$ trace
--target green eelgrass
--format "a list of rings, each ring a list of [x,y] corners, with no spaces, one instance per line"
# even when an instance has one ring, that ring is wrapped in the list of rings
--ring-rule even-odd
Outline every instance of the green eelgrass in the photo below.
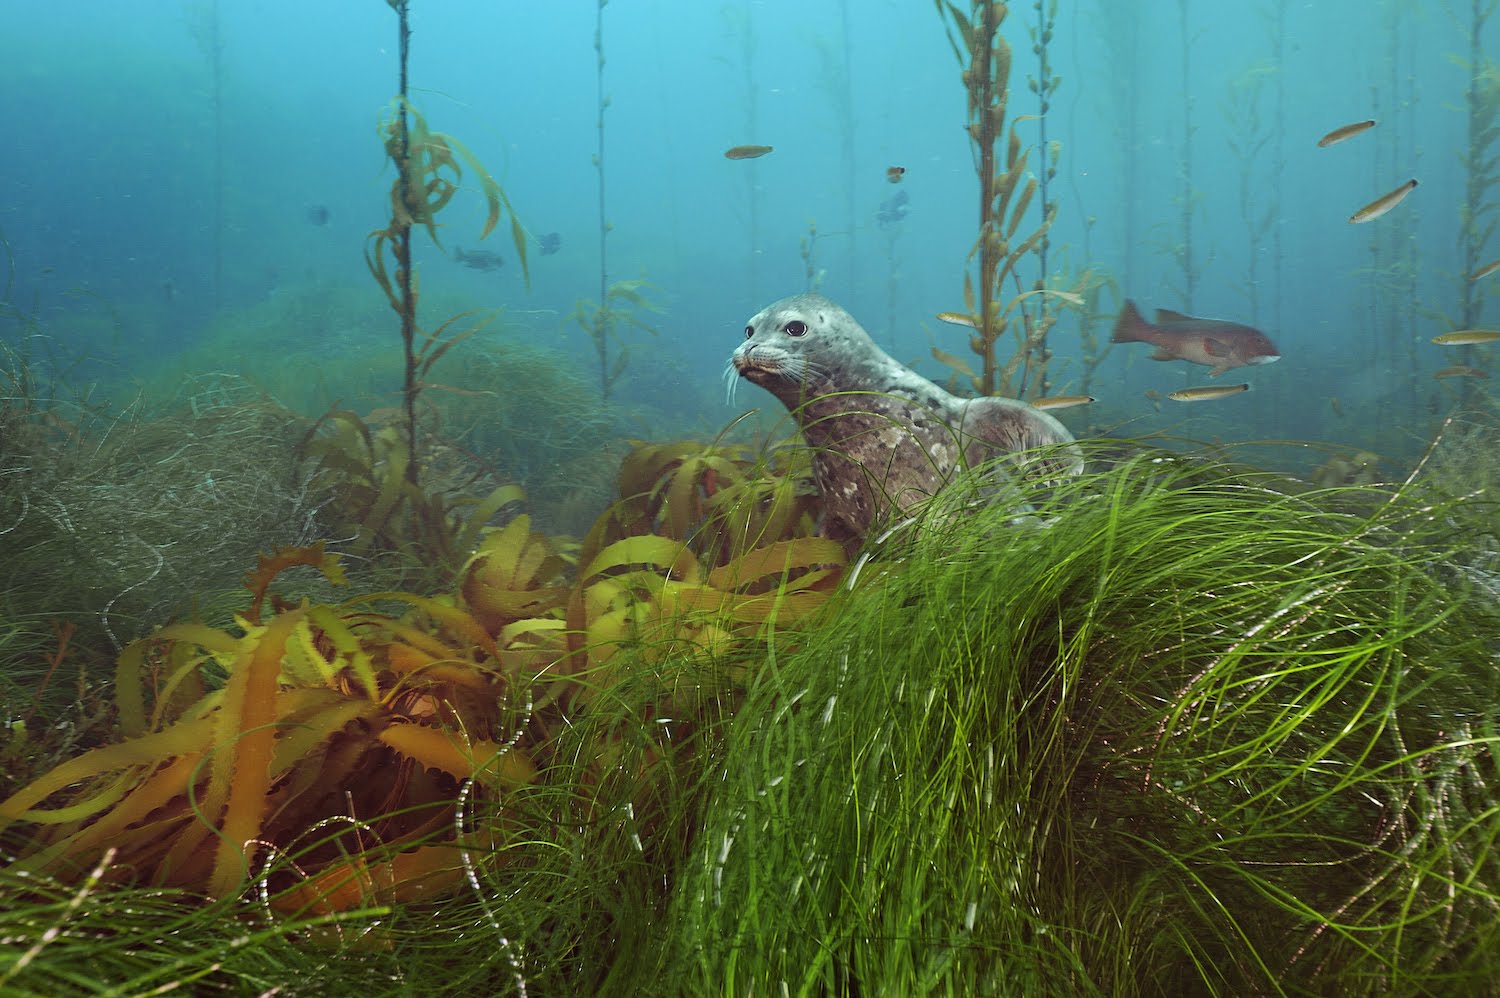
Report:
[[[1030,513],[937,511],[885,539],[817,631],[785,632],[752,653],[760,658],[744,694],[733,662],[674,658],[662,647],[620,649],[615,676],[557,728],[537,784],[460,810],[462,829],[493,828],[491,851],[471,853],[469,886],[446,900],[343,914],[336,931],[270,914],[251,901],[208,904],[156,891],[40,882],[0,868],[0,986],[19,994],[140,994],[164,988],[239,993],[757,993],[1103,993],[1470,993],[1493,985],[1500,940],[1499,781],[1493,754],[1498,606],[1464,567],[1474,525],[1493,521],[1476,501],[1444,499],[1417,487],[1288,492],[1288,482],[1156,452],[1062,486]]]
[[[1500,614],[1492,596],[1447,567],[1458,539],[1444,523],[1454,504],[1409,487],[1288,494],[1255,475],[1155,453],[1064,485],[1028,516],[991,508],[963,517],[936,513],[892,536],[828,626],[771,663],[728,734],[725,767],[679,885],[670,977],[687,992],[764,993],[1401,993],[1494,984],[1500,971],[1500,812],[1493,712]]]

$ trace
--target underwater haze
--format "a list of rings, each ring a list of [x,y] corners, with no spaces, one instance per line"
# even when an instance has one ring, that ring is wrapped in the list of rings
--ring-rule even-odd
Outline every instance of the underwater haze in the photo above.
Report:
[[[7,153],[0,162],[0,995],[142,994],[1105,995],[1500,994],[1500,326],[1500,0],[52,0],[9,0],[0,45]]]
[[[1495,324],[1494,275],[1468,277],[1500,252],[1493,238],[1500,75],[1485,53],[1500,42],[1486,3],[1352,0],[1242,4],[1081,0],[1046,10],[1014,3],[1003,28],[1015,51],[1009,111],[1033,177],[1044,171],[1043,129],[1057,169],[1027,210],[1026,232],[1055,204],[1045,275],[1033,254],[1018,264],[1018,287],[1089,288],[1084,309],[1057,300],[1049,394],[1092,394],[1094,406],[1061,414],[1076,434],[1165,431],[1201,439],[1323,439],[1408,458],[1447,411],[1486,389],[1496,347],[1433,345],[1437,334]],[[646,427],[727,423],[718,380],[747,317],[774,299],[814,287],[846,307],[890,353],[940,382],[953,374],[930,354],[967,355],[968,330],[935,320],[936,313],[961,309],[980,206],[960,68],[939,12],[920,2],[546,3],[412,3],[411,100],[433,129],[460,139],[501,183],[528,235],[529,288],[505,225],[479,244],[484,202],[471,176],[415,260],[429,325],[461,307],[500,308],[506,330],[570,357],[584,377],[597,378],[594,343],[567,315],[608,282],[643,279],[660,311],[615,337],[630,350],[620,398],[642,404],[670,391],[679,410],[643,408]],[[236,312],[237,372],[273,385],[282,336],[321,346],[326,366],[360,368],[399,333],[392,314],[348,312],[346,296],[381,300],[361,257],[366,238],[388,215],[391,174],[377,129],[396,87],[396,20],[389,4],[371,0],[322,4],[195,2],[12,4],[0,56],[11,146],[0,203],[6,310],[0,332],[15,347],[36,319],[77,376],[119,385],[150,381],[172,355],[215,356],[209,344]],[[1159,397],[1208,382],[1203,365],[1151,361],[1148,344],[1121,344],[1092,357],[1080,337],[1103,345],[1126,298],[1142,307],[1231,320],[1263,330],[1283,354],[1279,363],[1237,368],[1216,381],[1250,384],[1250,392],[1189,406]],[[1355,210],[1415,178],[1411,197],[1368,224],[1349,223]],[[1048,17],[1051,102],[1041,114],[1033,39]],[[399,371],[370,370],[367,405],[399,389]],[[1324,148],[1316,141],[1337,127],[1373,118],[1376,127]],[[607,272],[600,278],[600,177],[606,182]],[[773,148],[760,158],[728,159],[725,150],[750,143]],[[454,254],[484,249],[490,266],[464,265]],[[749,386],[737,394],[743,408],[771,402]]]

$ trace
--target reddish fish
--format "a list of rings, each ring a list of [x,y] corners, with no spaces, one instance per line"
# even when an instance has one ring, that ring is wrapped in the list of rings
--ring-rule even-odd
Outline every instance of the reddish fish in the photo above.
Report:
[[[1229,321],[1194,317],[1164,309],[1157,309],[1155,323],[1146,322],[1132,301],[1127,300],[1114,328],[1112,342],[1145,342],[1157,347],[1151,359],[1164,361],[1181,360],[1210,367],[1209,377],[1216,377],[1235,367],[1269,363],[1280,359],[1280,352],[1267,336],[1257,329]]]

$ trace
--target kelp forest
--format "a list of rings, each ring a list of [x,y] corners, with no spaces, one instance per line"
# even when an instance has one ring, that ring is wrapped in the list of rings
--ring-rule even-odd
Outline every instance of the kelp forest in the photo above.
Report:
[[[186,0],[82,28],[37,4],[0,45],[1,79],[37,100],[12,130],[21,165],[0,209],[0,987],[3,995],[738,994],[1493,994],[1500,986],[1500,537],[1499,276],[1500,0],[1334,0],[1318,11],[1273,0],[1228,13],[1204,0],[781,4],[737,0],[670,11],[627,0],[521,7],[369,0],[338,16],[270,4],[276,28],[216,0]],[[831,536],[829,480],[798,419],[728,362],[769,302],[808,291],[833,299],[934,397],[1017,399],[1067,426],[1067,473],[1030,481],[1007,464],[961,469],[848,543]],[[155,107],[154,143],[122,140]],[[793,382],[831,373],[786,362]]]

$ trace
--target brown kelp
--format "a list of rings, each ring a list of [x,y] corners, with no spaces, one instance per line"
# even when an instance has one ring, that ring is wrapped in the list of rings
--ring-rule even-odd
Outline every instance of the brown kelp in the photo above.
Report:
[[[512,483],[494,485],[489,474],[474,470],[441,445],[436,435],[429,433],[428,473],[420,486],[411,481],[409,471],[413,456],[406,437],[393,425],[372,425],[351,411],[335,409],[324,415],[305,434],[297,450],[306,461],[308,479],[314,488],[330,496],[318,519],[324,528],[347,540],[349,554],[389,562],[403,582],[413,582],[405,574],[418,569],[428,584],[445,586],[475,545],[492,518],[525,501],[523,489]],[[395,419],[396,413],[388,410],[371,415]]]
[[[609,0],[597,0],[594,37],[597,114],[596,123],[597,147],[593,159],[597,177],[598,238],[599,252],[599,294],[597,300],[580,299],[568,319],[577,323],[592,340],[598,361],[600,397],[607,400],[629,361],[628,348],[620,347],[613,361],[610,360],[610,340],[618,334],[618,325],[622,322],[654,331],[640,320],[639,311],[654,311],[642,294],[644,281],[629,281],[610,283],[608,265],[608,236],[613,227],[607,216],[605,156],[606,112],[613,101],[605,92],[604,10]]]
[[[1469,278],[1486,262],[1489,243],[1500,222],[1500,203],[1493,195],[1500,186],[1500,159],[1495,148],[1500,141],[1500,64],[1487,56],[1480,40],[1488,22],[1500,6],[1500,0],[1470,0],[1468,22],[1463,25],[1471,43],[1465,61],[1469,82],[1465,98],[1467,144],[1460,154],[1465,174],[1464,197],[1459,210],[1459,235],[1463,270],[1459,276],[1461,305],[1455,329],[1472,329],[1478,324],[1486,296],[1487,283]],[[1473,367],[1477,359],[1472,346],[1464,350],[1459,362]],[[1464,401],[1472,400],[1473,387],[1469,379],[1462,379]]]
[[[412,263],[411,228],[421,224],[435,243],[439,243],[435,217],[457,193],[463,174],[460,160],[469,165],[478,179],[489,210],[479,238],[483,239],[498,225],[502,212],[510,215],[513,243],[529,283],[525,234],[503,189],[470,151],[453,137],[429,130],[423,117],[408,101],[409,0],[387,0],[398,16],[399,88],[388,119],[381,126],[386,154],[397,170],[390,194],[391,214],[387,227],[370,233],[365,252],[366,265],[400,318],[405,360],[403,395],[409,453],[406,476],[414,487],[419,483],[420,451],[417,433],[417,400],[433,362],[468,333],[444,339],[452,318],[430,334],[420,329],[416,317],[417,293]]]
[[[655,288],[643,278],[616,281],[606,286],[601,285],[600,300],[579,299],[565,321],[571,321],[588,335],[594,346],[599,368],[600,399],[607,400],[627,368],[630,358],[629,345],[618,345],[611,361],[610,356],[611,342],[617,339],[623,328],[632,328],[655,335],[657,330],[645,317],[661,309],[651,300],[650,294]]]
[[[454,831],[459,800],[492,807],[554,760],[557,735],[643,665],[714,657],[810,618],[827,599],[844,556],[836,545],[810,536],[806,505],[744,489],[755,463],[702,445],[645,450],[622,473],[622,488],[632,490],[580,546],[537,534],[524,514],[481,536],[473,518],[462,537],[479,543],[460,571],[456,599],[383,591],[340,602],[289,600],[270,588],[285,570],[311,566],[335,586],[346,583],[343,565],[320,544],[265,555],[244,582],[249,594],[230,627],[175,623],[125,647],[116,666],[115,697],[123,739],[69,759],[0,802],[0,827],[28,870],[65,877],[90,876],[173,886],[227,898],[256,883],[273,911],[327,912],[423,897],[458,884],[469,853],[489,856],[501,848],[508,819],[496,818],[468,837]],[[669,536],[719,514],[747,527],[740,545],[705,544]],[[404,480],[396,461],[373,504],[388,509]],[[341,418],[349,434],[364,438],[360,425]]]
[[[974,147],[980,191],[979,234],[969,256],[978,260],[978,282],[965,272],[964,304],[974,323],[969,346],[983,361],[975,386],[979,394],[1037,398],[1051,390],[1046,371],[1051,354],[1046,337],[1057,316],[1044,312],[1034,316],[1024,306],[1029,298],[1053,295],[1076,296],[1047,288],[1045,271],[1027,286],[1016,269],[1025,256],[1038,253],[1056,216],[1057,202],[1050,202],[1035,228],[1017,238],[1040,183],[1035,176],[1026,176],[1029,150],[1024,148],[1014,120],[1006,130],[1012,51],[1000,30],[1009,6],[996,0],[973,0],[967,13],[951,0],[934,0],[939,13],[949,24],[949,41],[962,68],[961,77],[967,91],[968,131]],[[1012,331],[1017,350],[1003,365],[996,351],[1007,331]],[[1049,75],[1036,84],[1050,93],[1057,82]],[[1042,169],[1055,164],[1056,148],[1042,151],[1049,160]],[[1014,294],[1005,301],[1007,283],[1014,285]]]
[[[617,339],[623,327],[632,327],[655,335],[656,330],[645,318],[645,314],[660,311],[649,295],[654,289],[644,278],[609,282],[607,239],[613,227],[607,216],[605,158],[605,114],[612,101],[604,92],[604,9],[609,0],[597,0],[595,41],[597,100],[597,149],[594,159],[598,180],[597,192],[599,243],[599,296],[597,300],[579,299],[566,320],[576,323],[592,341],[598,363],[600,398],[607,401],[631,359],[628,346],[619,345],[611,361],[611,341]]]
[[[176,623],[128,646],[118,659],[116,698],[124,740],[72,758],[0,804],[0,821],[39,824],[23,862],[33,869],[86,871],[108,850],[113,862],[105,876],[194,889],[219,897],[237,893],[257,875],[257,864],[292,854],[293,868],[311,878],[292,883],[276,904],[298,910],[314,904],[336,904],[341,891],[360,897],[361,880],[417,896],[454,877],[461,866],[453,849],[427,848],[427,840],[449,832],[459,781],[476,779],[495,792],[531,778],[534,766],[508,742],[491,737],[524,714],[490,636],[466,612],[423,597],[392,593],[338,605],[284,603],[268,591],[277,574],[294,565],[312,565],[335,583],[344,581],[338,560],[319,545],[269,555],[245,581],[252,598],[231,630]],[[375,599],[407,605],[414,614],[396,618],[368,606]],[[379,844],[383,868],[376,872],[363,854]],[[340,816],[350,822],[332,833],[324,821]],[[60,791],[67,791],[67,805],[46,806]]]

